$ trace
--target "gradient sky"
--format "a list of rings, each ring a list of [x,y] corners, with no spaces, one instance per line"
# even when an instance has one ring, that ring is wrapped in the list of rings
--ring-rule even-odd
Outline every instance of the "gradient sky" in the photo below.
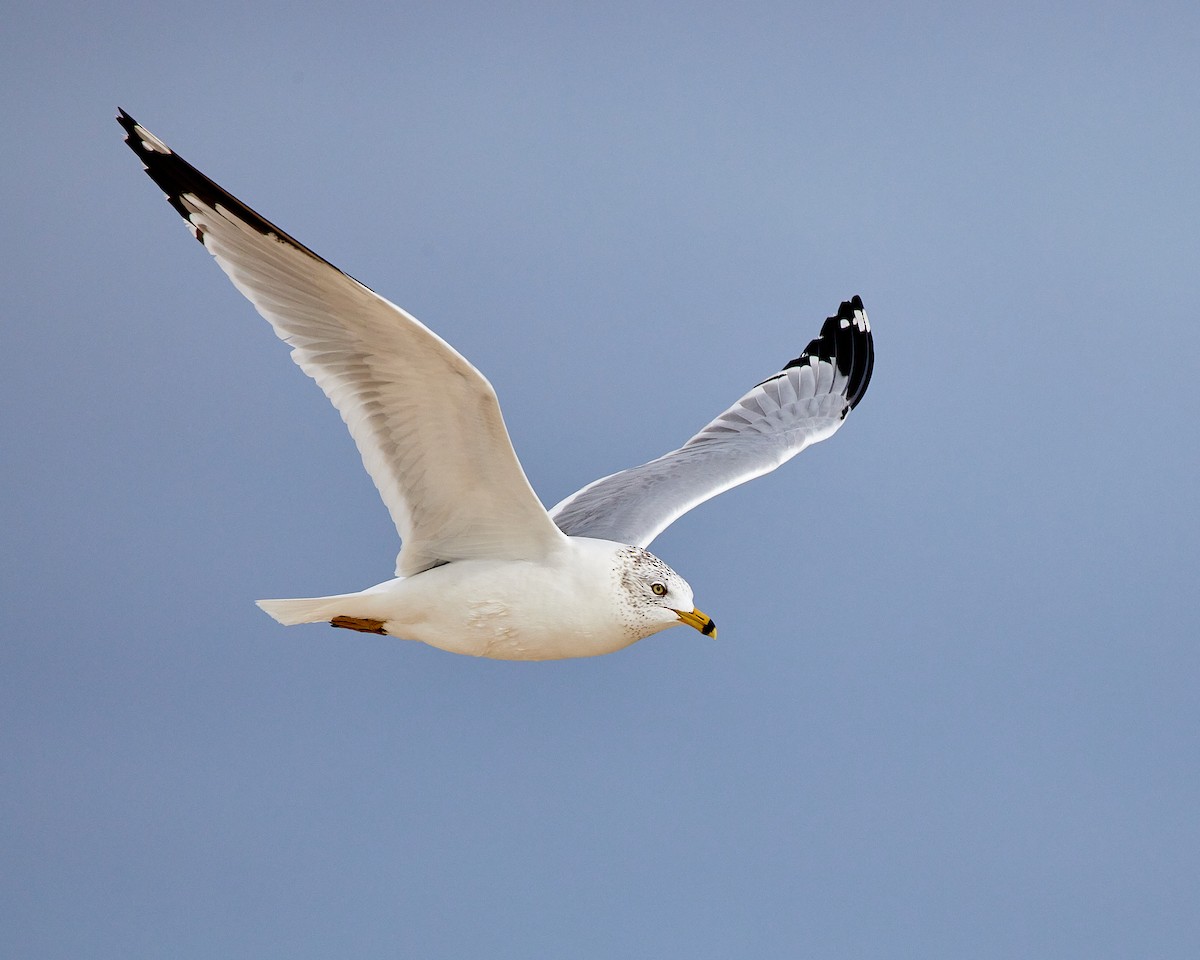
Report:
[[[219,3],[19,5],[5,14],[0,319],[4,635],[0,658],[0,955],[25,958],[575,958],[650,957],[1193,958],[1200,955],[1200,615],[1197,610],[1200,239],[1200,10],[1194,3],[912,4]],[[189,234],[120,139],[118,104],[241,199],[446,337],[493,380],[524,467],[545,502],[672,447],[800,350],[842,298],[861,293],[876,331],[875,380],[842,432],[775,473],[697,508],[654,543],[721,627],[718,643],[679,628],[602,659],[536,664],[475,661],[389,638],[274,624],[251,601],[358,589],[389,577],[398,543],[337,415]]]

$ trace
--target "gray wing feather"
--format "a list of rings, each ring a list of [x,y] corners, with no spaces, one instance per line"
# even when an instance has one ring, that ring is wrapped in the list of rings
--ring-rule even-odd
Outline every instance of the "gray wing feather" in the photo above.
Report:
[[[778,374],[757,385],[681,447],[647,463],[597,480],[561,501],[549,513],[563,533],[646,546],[664,529],[686,511],[730,488],[771,471],[809,446],[834,434],[866,391],[873,367],[873,343],[870,325],[860,298],[855,296],[824,322],[820,335]]]

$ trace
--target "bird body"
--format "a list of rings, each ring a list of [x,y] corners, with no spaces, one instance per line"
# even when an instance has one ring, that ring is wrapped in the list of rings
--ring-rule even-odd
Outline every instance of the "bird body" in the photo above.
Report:
[[[692,618],[694,607],[691,588],[663,562],[643,549],[591,538],[563,537],[558,551],[543,560],[470,560],[440,565],[413,576],[389,580],[357,593],[312,599],[259,601],[259,606],[283,624],[330,622],[353,629],[415,639],[454,653],[508,660],[541,660],[592,656],[613,652],[680,622],[680,613]],[[659,606],[652,586],[661,582],[671,606]],[[635,589],[625,589],[622,576],[642,576]]]

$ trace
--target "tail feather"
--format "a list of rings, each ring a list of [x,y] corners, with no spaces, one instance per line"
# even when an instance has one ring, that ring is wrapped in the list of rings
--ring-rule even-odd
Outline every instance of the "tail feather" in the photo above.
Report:
[[[346,600],[357,595],[353,594],[311,598],[257,600],[257,605],[265,612],[281,624],[290,625],[331,621],[334,617],[346,614]]]

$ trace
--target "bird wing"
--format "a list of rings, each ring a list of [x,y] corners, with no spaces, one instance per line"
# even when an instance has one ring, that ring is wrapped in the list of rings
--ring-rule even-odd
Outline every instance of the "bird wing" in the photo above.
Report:
[[[219,266],[292,349],[292,358],[321,388],[344,419],[402,540],[396,575],[410,575],[443,562],[478,558],[538,559],[563,541],[531,487],[510,442],[494,389],[484,376],[454,349],[408,313],[325,261],[192,167],[122,110],[117,120],[127,132],[126,141]]]
[[[775,375],[757,385],[680,447],[650,462],[594,481],[554,506],[549,514],[564,533],[645,546],[683,513],[730,488],[771,471],[809,446],[834,434],[865,393],[873,368],[873,343],[869,320],[857,295],[825,321],[817,338]]]

